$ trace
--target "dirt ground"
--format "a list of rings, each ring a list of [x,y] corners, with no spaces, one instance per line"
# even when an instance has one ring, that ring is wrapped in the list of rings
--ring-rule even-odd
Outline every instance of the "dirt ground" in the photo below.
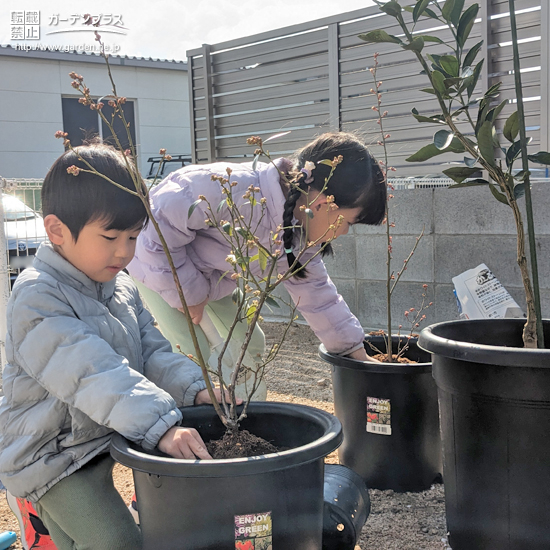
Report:
[[[371,504],[371,513],[363,529],[355,550],[451,550],[447,543],[443,485],[434,485],[429,490],[418,493],[395,493],[391,491],[370,490]],[[279,355],[267,372],[268,400],[298,403],[313,406],[333,413],[330,365],[319,359],[317,353],[318,341],[310,329],[303,325],[292,325]],[[129,502],[134,492],[131,471],[117,464],[114,475],[115,484],[124,499]],[[8,507],[2,490],[0,494],[0,533],[6,530],[19,531],[18,524]],[[283,325],[278,323],[263,323],[268,344],[275,341],[281,333]],[[327,457],[327,463],[338,463],[337,451]],[[22,548],[19,540],[11,548],[19,550]]]

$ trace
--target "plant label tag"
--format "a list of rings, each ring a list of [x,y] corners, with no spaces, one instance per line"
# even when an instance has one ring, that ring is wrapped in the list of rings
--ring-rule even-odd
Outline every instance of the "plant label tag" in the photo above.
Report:
[[[235,515],[235,550],[273,550],[272,543],[272,523],[271,512],[262,512],[253,514]]]
[[[370,433],[385,435],[392,435],[391,422],[391,404],[389,399],[385,399],[367,396],[367,420],[366,431]]]

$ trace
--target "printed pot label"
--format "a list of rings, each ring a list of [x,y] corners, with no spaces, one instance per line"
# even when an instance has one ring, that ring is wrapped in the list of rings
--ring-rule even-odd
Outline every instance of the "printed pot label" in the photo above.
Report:
[[[367,396],[367,419],[366,432],[384,435],[391,435],[391,404],[389,399],[384,399]]]
[[[273,550],[272,543],[272,523],[271,512],[255,513],[255,514],[235,515],[235,550]]]

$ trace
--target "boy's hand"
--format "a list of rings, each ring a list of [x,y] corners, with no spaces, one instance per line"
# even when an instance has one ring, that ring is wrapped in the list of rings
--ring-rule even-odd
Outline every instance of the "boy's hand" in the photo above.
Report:
[[[208,452],[202,439],[196,429],[179,427],[176,426],[169,429],[160,440],[157,447],[163,452],[175,458],[186,459],[210,459],[212,458]]]
[[[194,401],[194,405],[211,404],[212,402],[208,393],[207,389],[203,389],[197,393]],[[215,388],[214,391],[218,402],[222,401],[221,395],[221,391],[219,388]],[[230,399],[228,391],[226,389],[225,394],[226,403],[230,403]],[[243,400],[240,398],[236,398],[237,405],[242,404]]]

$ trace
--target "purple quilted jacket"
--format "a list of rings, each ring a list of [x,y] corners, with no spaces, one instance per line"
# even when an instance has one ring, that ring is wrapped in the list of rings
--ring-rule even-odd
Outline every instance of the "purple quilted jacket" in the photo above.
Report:
[[[239,182],[233,189],[233,196],[240,205],[247,201],[241,197],[250,185],[261,188],[260,195],[267,200],[263,219],[260,208],[253,208],[254,221],[259,224],[255,233],[263,244],[269,249],[271,235],[282,222],[285,198],[281,187],[278,169],[271,164],[258,163],[254,171],[250,163],[234,164],[223,162],[207,165],[190,165],[173,172],[150,192],[153,212],[170,249],[188,305],[196,305],[208,299],[214,301],[232,293],[236,286],[229,274],[222,276],[231,268],[225,259],[231,252],[230,247],[217,228],[206,225],[207,205],[204,201],[198,204],[189,218],[188,211],[199,195],[204,195],[213,207],[217,220],[228,219],[229,215],[226,206],[216,213],[217,207],[226,196],[222,194],[220,183],[211,179],[211,175],[227,176],[226,168],[232,169],[231,182]],[[364,332],[358,320],[352,313],[332,282],[319,255],[307,265],[308,274],[305,279],[291,278],[283,283],[301,313],[317,336],[332,353],[346,354],[362,346]],[[181,306],[169,266],[153,224],[149,223],[138,239],[135,257],[128,267],[130,274],[149,288],[160,294],[168,304],[176,308]],[[279,261],[280,271],[284,272],[289,267],[284,253]],[[286,170],[291,166],[285,158],[275,162],[281,169]],[[315,252],[313,248],[303,259],[302,264]],[[247,206],[242,206],[241,213],[247,212]],[[300,245],[296,237],[296,249]]]

